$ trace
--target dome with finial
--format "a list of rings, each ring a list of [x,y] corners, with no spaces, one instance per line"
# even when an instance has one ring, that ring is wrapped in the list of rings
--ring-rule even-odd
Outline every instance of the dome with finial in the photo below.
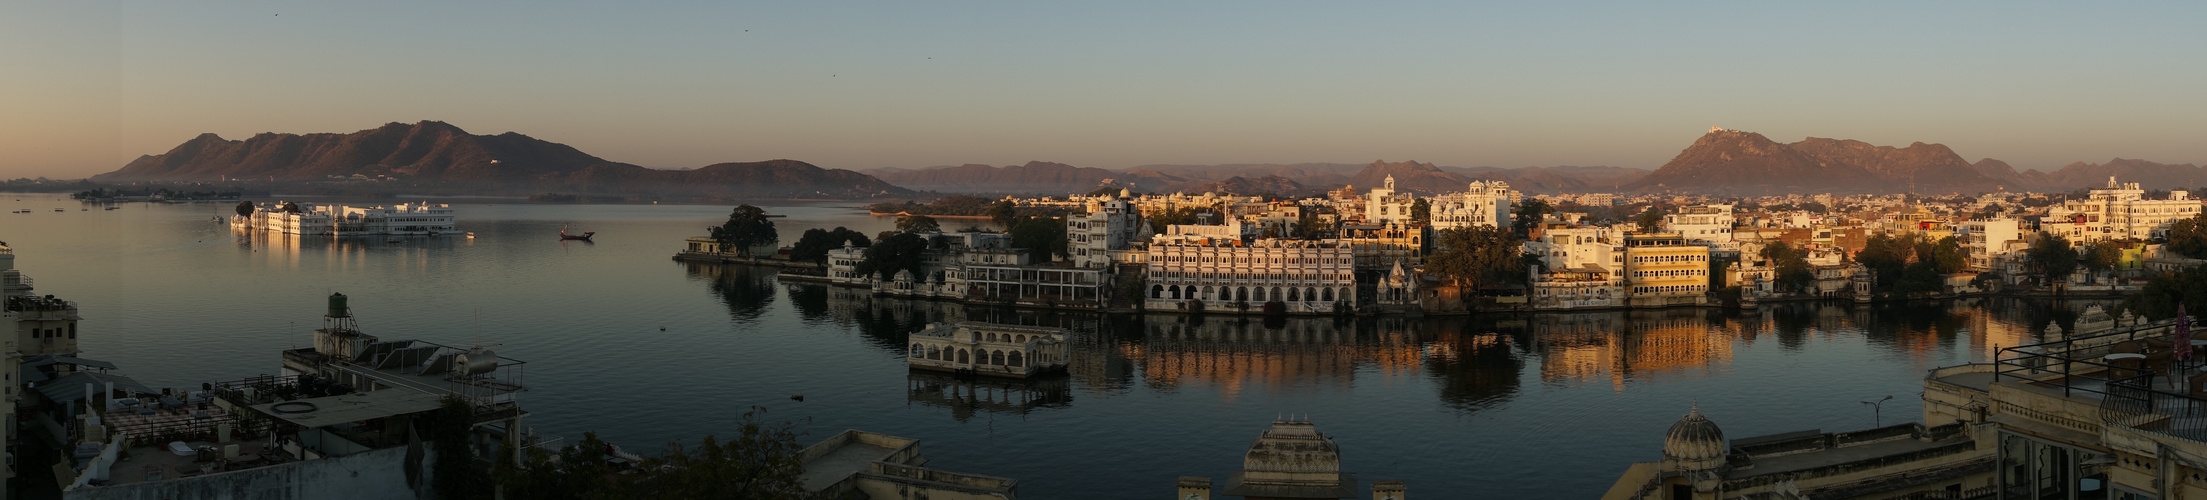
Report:
[[[1729,452],[1729,444],[1718,426],[1698,412],[1698,403],[1691,410],[1668,430],[1664,446],[1664,455],[1667,460],[1675,460],[1681,469],[1696,470],[1712,469],[1724,463]]]

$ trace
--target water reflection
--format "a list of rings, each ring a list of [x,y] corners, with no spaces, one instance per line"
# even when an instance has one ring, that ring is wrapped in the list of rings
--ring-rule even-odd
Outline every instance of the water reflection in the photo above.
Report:
[[[731,318],[738,322],[754,320],[763,314],[776,297],[776,274],[772,268],[760,268],[751,266],[691,263],[687,265],[687,271],[692,278],[707,282],[709,291],[729,308]]]
[[[1070,380],[1066,375],[1058,374],[1021,380],[986,377],[958,376],[935,372],[913,371],[907,375],[907,401],[921,405],[949,409],[954,420],[963,422],[982,412],[995,414],[1022,415],[1041,409],[1061,409],[1070,406],[1073,400]]]

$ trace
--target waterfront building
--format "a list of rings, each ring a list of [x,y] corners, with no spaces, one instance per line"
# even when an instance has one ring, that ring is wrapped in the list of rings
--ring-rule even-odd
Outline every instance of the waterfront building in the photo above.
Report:
[[[1243,468],[1230,476],[1218,495],[1256,500],[1287,499],[1358,499],[1355,475],[1341,471],[1340,447],[1333,439],[1316,430],[1313,422],[1288,417],[1277,420],[1254,441],[1245,455]],[[1175,500],[1211,500],[1213,496],[1210,477],[1182,476],[1176,480]],[[1404,483],[1399,480],[1374,481],[1371,491],[1373,500],[1406,498]]]
[[[16,409],[23,401],[26,384],[38,382],[19,378],[27,361],[63,359],[73,361],[78,354],[77,343],[79,314],[76,303],[47,295],[41,296],[34,291],[33,280],[14,267],[15,255],[12,247],[0,242],[0,325],[10,334],[0,340],[0,374],[6,374],[5,383],[0,383],[0,433],[5,433],[4,463],[0,463],[0,500],[13,496],[13,489],[4,486],[13,483],[18,471],[17,451],[21,440]],[[44,372],[58,377],[77,372],[75,363],[60,363]]]
[[[2065,237],[2072,245],[2082,245],[2103,240],[2144,240],[2162,237],[2175,221],[2192,217],[2201,213],[2201,200],[2190,198],[2188,192],[2181,190],[2172,191],[2165,200],[2149,200],[2144,198],[2145,190],[2137,183],[2119,183],[2111,176],[2105,188],[2090,190],[2086,199],[2064,201],[2062,205],[2050,208],[2040,223],[2039,231]]]
[[[1067,263],[1035,263],[1031,254],[1023,249],[1013,248],[1008,233],[924,233],[920,235],[929,242],[918,274],[904,269],[891,273],[877,272],[870,275],[857,272],[858,265],[864,261],[864,248],[850,245],[828,251],[827,278],[831,284],[869,287],[877,294],[919,298],[941,298],[965,301],[1098,308],[1110,297],[1110,270],[1106,268],[1077,267]]]
[[[1341,227],[1339,241],[1349,247],[1354,257],[1353,261],[1356,271],[1374,273],[1383,272],[1396,262],[1413,267],[1423,266],[1425,245],[1430,229],[1424,226],[1394,222],[1381,224],[1348,224]]]
[[[1106,268],[1115,263],[1140,263],[1141,243],[1150,237],[1151,228],[1142,215],[1126,198],[1126,194],[1123,190],[1120,198],[1101,201],[1087,214],[1070,216],[1065,219],[1067,227],[1067,257],[1074,267],[1093,268]]]
[[[1630,234],[1625,237],[1625,274],[1629,295],[1629,304],[1635,307],[1656,307],[1676,305],[1700,305],[1706,303],[1708,290],[1710,247],[1688,244],[1680,233],[1663,233]]]
[[[249,231],[264,231],[298,235],[424,235],[455,234],[455,213],[449,205],[421,203],[368,207],[318,206],[279,201],[257,207],[252,214],[234,216],[229,220],[233,228]]]
[[[1012,479],[952,472],[928,467],[930,461],[921,452],[917,440],[852,429],[843,431],[805,448],[797,453],[803,488],[817,498],[885,500],[922,499],[965,500],[1016,500],[1018,482]]]
[[[1738,251],[1738,246],[1734,239],[1733,229],[1735,224],[1734,206],[1727,204],[1681,206],[1676,212],[1664,215],[1663,227],[1668,231],[1678,233],[1690,244],[1707,246],[1720,251]]]
[[[1024,326],[979,322],[961,322],[949,324],[933,324],[921,331],[911,334],[907,354],[908,365],[913,369],[1017,378],[1026,378],[1046,373],[1063,372],[1070,357],[1067,330],[1057,328]]]
[[[2207,425],[2207,375],[2187,374],[2192,369],[2168,356],[2176,321],[2145,321],[2126,311],[2121,316],[2090,308],[2076,320],[2076,333],[2049,324],[2040,343],[2000,348],[1988,361],[1932,369],[1923,379],[1921,421],[1837,434],[1811,430],[1727,441],[1714,423],[1694,409],[1667,434],[1661,460],[1630,465],[1603,499],[1749,498],[1976,499],[1984,498],[2129,499],[2198,498],[2207,491]]]
[[[1505,181],[1477,181],[1469,184],[1465,192],[1453,193],[1433,197],[1429,225],[1436,230],[1476,227],[1505,227],[1510,224],[1513,216],[1511,206],[1518,193],[1512,190]]]
[[[1995,261],[2027,243],[2022,238],[2016,219],[2001,218],[1985,220],[1973,220],[1962,223],[1958,239],[1967,256],[1967,264],[1970,271],[1985,272],[1995,270]]]
[[[1540,258],[1542,264],[1531,271],[1529,301],[1535,309],[1548,310],[1619,307],[1625,305],[1626,294],[1621,280],[1626,251],[1621,236],[1623,231],[1599,226],[1541,227],[1533,239],[1524,243],[1525,251]]]
[[[1334,313],[1337,301],[1352,307],[1357,304],[1354,255],[1347,245],[1333,241],[1309,241],[1278,239],[1259,239],[1247,244],[1234,240],[1190,238],[1178,239],[1162,236],[1148,247],[1147,308],[1184,311],[1191,302],[1201,302],[1206,310],[1266,311],[1276,302],[1284,313]],[[1217,226],[1173,226],[1168,227],[1168,236],[1178,236],[1183,231]]]

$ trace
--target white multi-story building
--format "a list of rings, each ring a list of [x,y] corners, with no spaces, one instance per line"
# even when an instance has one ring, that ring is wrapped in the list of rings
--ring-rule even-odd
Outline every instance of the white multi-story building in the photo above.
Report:
[[[1186,309],[1190,301],[1201,301],[1208,311],[1233,311],[1237,305],[1246,305],[1248,312],[1264,311],[1268,303],[1278,302],[1289,313],[1333,313],[1335,301],[1353,306],[1357,303],[1353,255],[1347,245],[1331,241],[1306,241],[1279,239],[1260,239],[1247,245],[1237,240],[1213,240],[1208,244],[1195,240],[1160,240],[1150,245],[1146,300],[1148,308],[1165,310]]]
[[[1395,181],[1391,175],[1384,179],[1382,187],[1372,189],[1366,196],[1363,215],[1365,221],[1372,223],[1386,223],[1391,222],[1408,223],[1412,220],[1411,207],[1417,197],[1404,193],[1396,193]]]
[[[2137,183],[2119,183],[2111,176],[2106,188],[2089,190],[2087,199],[2066,201],[2061,206],[2052,208],[2040,222],[2041,232],[2063,236],[2076,246],[2103,240],[2144,240],[2163,236],[2174,221],[2199,215],[2202,202],[2191,198],[2185,190],[2172,191],[2166,200],[2144,200],[2145,190]]]
[[[252,214],[231,217],[232,228],[300,235],[422,235],[457,234],[454,211],[449,205],[420,203],[369,207],[317,206],[280,202],[259,206]]]
[[[1433,198],[1431,209],[1431,226],[1436,230],[1481,226],[1490,227],[1501,227],[1510,224],[1512,216],[1511,207],[1517,193],[1509,188],[1508,183],[1501,181],[1471,182],[1465,192],[1442,195]]]
[[[1115,262],[1126,263],[1139,263],[1134,257],[1140,255],[1139,248],[1150,235],[1149,226],[1131,202],[1124,197],[1099,202],[1089,214],[1066,217],[1068,258],[1075,267],[1094,268],[1106,268]]]
[[[1613,274],[1623,269],[1625,249],[1622,239],[1622,232],[1612,228],[1596,226],[1579,226],[1575,227],[1543,229],[1537,238],[1524,243],[1525,251],[1541,258],[1544,266],[1552,270],[1575,269],[1594,269]]]
[[[1010,246],[1010,235],[997,233],[919,233],[929,242],[918,273],[906,269],[865,274],[857,272],[867,247],[846,246],[828,251],[827,274],[829,281],[835,284],[870,287],[875,294],[927,298],[945,298],[976,302],[1016,303],[1038,305],[1098,307],[1108,298],[1109,275],[1105,269],[1033,262],[1030,252]]]
[[[1722,251],[1737,251],[1738,247],[1734,239],[1733,230],[1736,221],[1733,212],[1733,206],[1726,204],[1683,206],[1677,212],[1665,215],[1664,226],[1667,231],[1679,233],[1690,244],[1705,246]]]
[[[1967,256],[1967,265],[1971,271],[1984,272],[1995,270],[1994,263],[2017,244],[2023,243],[2017,219],[1971,220],[1963,223],[1958,238]]]

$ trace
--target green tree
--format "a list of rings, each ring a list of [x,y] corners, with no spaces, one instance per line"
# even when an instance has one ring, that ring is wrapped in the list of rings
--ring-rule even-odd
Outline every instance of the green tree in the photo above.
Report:
[[[1026,250],[1036,263],[1049,262],[1052,256],[1066,256],[1068,248],[1066,227],[1062,220],[1054,218],[1032,217],[1017,222],[1009,231],[1014,247]]]
[[[1961,248],[1957,239],[1951,236],[1940,238],[1932,247],[1931,259],[1935,264],[1938,272],[1944,274],[1961,273],[1968,269],[1967,253]]]
[[[1418,198],[1413,201],[1409,209],[1412,221],[1422,224],[1430,224],[1431,216],[1431,204],[1429,200],[1425,198]]]
[[[1911,233],[1900,237],[1884,234],[1873,235],[1867,240],[1863,249],[1854,256],[1855,260],[1872,272],[1876,288],[1880,291],[1896,290],[1901,283],[1906,266],[1915,260],[1917,247],[1916,242],[1920,238]]]
[[[1153,233],[1164,234],[1168,225],[1192,225],[1200,222],[1199,215],[1206,212],[1214,212],[1213,207],[1194,207],[1191,206],[1162,210],[1144,216],[1152,226]]]
[[[1442,230],[1434,234],[1434,251],[1427,257],[1425,268],[1449,278],[1456,283],[1477,286],[1524,282],[1527,278],[1527,264],[1521,240],[1508,230],[1487,226],[1475,226],[1467,228],[1455,228]]]
[[[2051,282],[2065,281],[2078,267],[2078,254],[2064,237],[2052,234],[2042,234],[2031,243],[2025,253],[2026,261],[2039,269],[2042,274]]]
[[[862,233],[843,227],[837,227],[832,230],[808,229],[791,248],[790,259],[794,261],[806,261],[818,263],[824,263],[830,251],[841,247],[847,242],[855,246],[862,247],[871,246],[871,240]]]
[[[2080,255],[2083,267],[2092,272],[2087,274],[2087,280],[2092,279],[2096,274],[2115,269],[2122,257],[2123,249],[2120,244],[2110,241],[2101,241],[2087,245]]]
[[[1636,217],[1639,230],[1644,233],[1651,233],[1659,230],[1664,220],[1665,212],[1658,207],[1651,206]]]
[[[2207,266],[2194,266],[2152,276],[2138,293],[2126,299],[2126,306],[2141,316],[2157,320],[2174,317],[2178,303],[2190,304],[2187,312],[2196,314],[2203,305],[2207,305]]]
[[[995,222],[1007,228],[1016,223],[1018,214],[1016,203],[1010,200],[1001,200],[987,207],[985,214]]]
[[[724,248],[734,248],[743,255],[750,256],[752,247],[778,243],[778,235],[773,222],[764,210],[754,206],[744,204],[734,208],[728,220],[723,225],[708,228],[711,237],[722,244]]]
[[[883,279],[891,279],[899,270],[910,271],[916,280],[922,276],[925,252],[928,246],[926,239],[912,233],[898,233],[885,238],[868,247],[864,253],[864,257],[855,268],[856,272],[863,276],[879,273]]]
[[[911,233],[919,233],[940,232],[941,228],[937,220],[932,217],[924,215],[912,215],[899,218],[895,226],[897,231]]]
[[[482,499],[491,497],[489,470],[477,457],[472,445],[474,416],[473,408],[458,396],[444,397],[441,408],[430,415],[428,428],[433,448],[438,458],[435,462],[433,488],[443,499]]]
[[[666,453],[644,459],[641,469],[649,475],[636,479],[631,498],[671,498],[793,500],[815,498],[803,485],[801,454],[804,448],[797,442],[793,424],[766,422],[764,407],[754,407],[742,415],[737,437],[723,442],[708,434],[694,447],[671,442]]]
[[[1519,239],[1529,239],[1531,230],[1542,222],[1547,214],[1554,212],[1554,208],[1544,201],[1537,199],[1532,199],[1520,204],[1515,213],[1512,224],[1512,231]]]
[[[239,216],[251,216],[255,210],[255,205],[250,201],[243,201],[234,209]]]
[[[2207,211],[2193,217],[2175,221],[2166,234],[2167,250],[2191,258],[2207,258]]]
[[[1336,233],[1336,229],[1333,224],[1326,221],[1321,215],[1331,213],[1330,208],[1318,207],[1303,207],[1294,228],[1295,237],[1307,240],[1316,240],[1328,237]]]
[[[1759,255],[1773,267],[1773,279],[1783,290],[1798,291],[1813,283],[1815,279],[1813,268],[1806,262],[1807,250],[1796,249],[1783,242],[1775,242],[1765,246]]]

